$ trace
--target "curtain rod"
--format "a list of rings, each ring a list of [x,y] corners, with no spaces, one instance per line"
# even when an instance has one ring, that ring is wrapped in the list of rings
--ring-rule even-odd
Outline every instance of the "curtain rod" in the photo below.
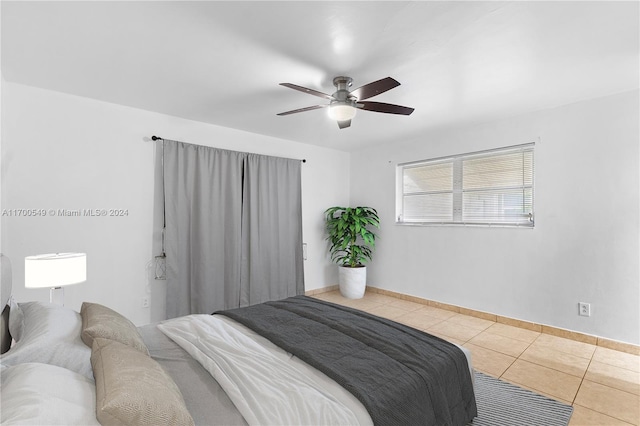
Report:
[[[160,140],[164,141],[164,138],[153,135],[152,137],[151,135],[151,139],[154,141]],[[301,161],[302,163],[306,163],[307,160],[305,159],[301,159],[303,160],[298,160]]]

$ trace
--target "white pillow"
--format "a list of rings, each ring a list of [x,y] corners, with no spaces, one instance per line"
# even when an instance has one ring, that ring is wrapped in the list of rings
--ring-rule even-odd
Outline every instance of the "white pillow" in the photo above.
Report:
[[[22,327],[17,326],[18,319],[14,318],[14,328],[21,328],[21,332],[10,350],[0,356],[0,362],[8,366],[31,362],[50,364],[70,369],[93,380],[93,374],[90,361],[91,351],[81,340],[82,319],[79,313],[68,308],[53,304],[41,302],[28,302],[19,304],[20,311],[22,316]],[[14,312],[13,308],[10,312],[10,323]]]
[[[20,424],[43,425],[99,425],[95,413],[95,386],[93,381],[79,374],[61,367],[46,364],[32,363],[27,363],[1,369],[1,389],[0,404],[2,408],[0,420],[2,425]]]

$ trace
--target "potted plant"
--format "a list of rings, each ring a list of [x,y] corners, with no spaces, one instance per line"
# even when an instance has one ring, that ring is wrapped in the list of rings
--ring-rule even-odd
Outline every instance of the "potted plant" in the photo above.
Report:
[[[375,247],[375,235],[371,228],[379,228],[379,218],[376,210],[370,207],[331,207],[325,211],[326,223],[326,228],[328,235],[327,239],[330,243],[329,250],[331,254],[331,259],[339,265],[339,284],[341,294],[345,297],[354,299],[363,297],[366,286],[366,268],[363,264],[371,259],[372,251]]]

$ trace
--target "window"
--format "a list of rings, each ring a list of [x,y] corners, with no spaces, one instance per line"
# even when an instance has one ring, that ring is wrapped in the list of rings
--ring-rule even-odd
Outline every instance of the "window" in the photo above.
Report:
[[[533,227],[534,197],[534,143],[506,148],[397,165],[397,222],[412,224],[457,224],[518,226]]]

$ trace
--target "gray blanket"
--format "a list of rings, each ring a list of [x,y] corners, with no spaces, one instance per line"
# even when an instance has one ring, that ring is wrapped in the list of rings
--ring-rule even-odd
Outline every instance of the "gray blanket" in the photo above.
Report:
[[[439,338],[404,325],[353,309],[304,296],[297,296],[283,300],[218,312],[243,324],[327,375],[353,394],[364,404],[376,425],[465,425],[477,415],[477,411],[472,382],[465,355],[459,348]]]

